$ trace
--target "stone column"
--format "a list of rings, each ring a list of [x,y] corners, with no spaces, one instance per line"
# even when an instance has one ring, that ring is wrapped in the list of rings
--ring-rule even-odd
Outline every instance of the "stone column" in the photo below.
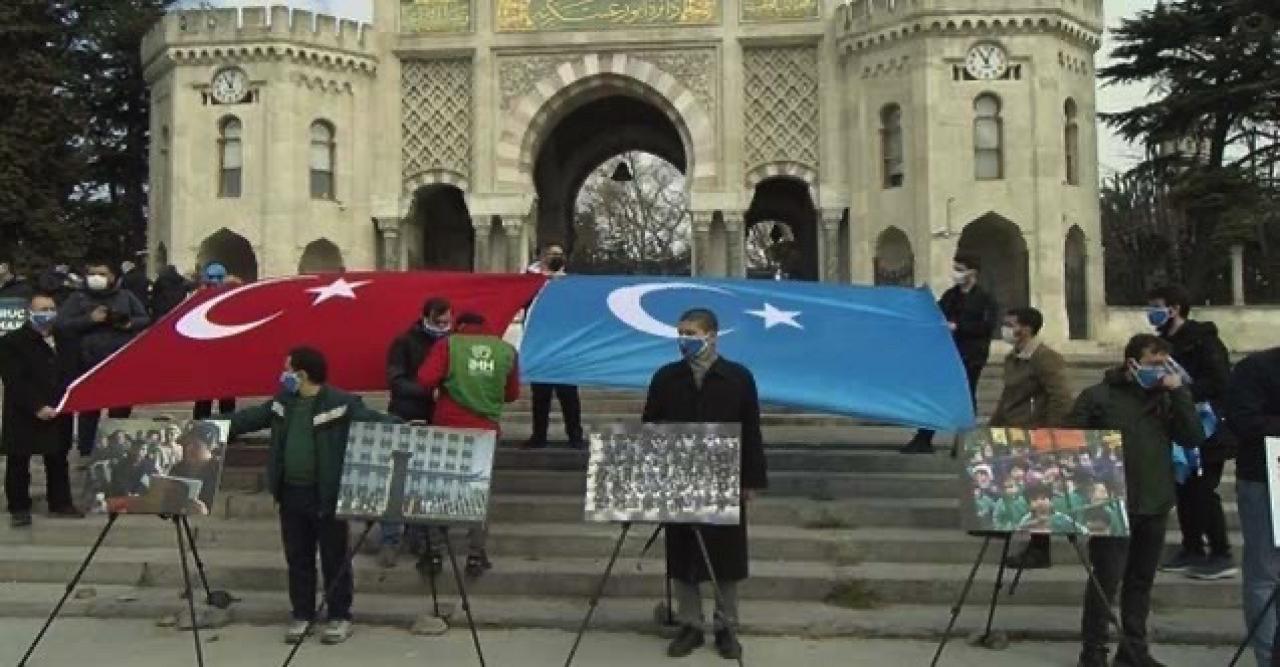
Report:
[[[471,217],[474,233],[474,249],[473,272],[478,273],[487,273],[492,271],[491,257],[490,238],[492,219],[490,215],[475,215]]]
[[[512,273],[521,273],[524,268],[522,264],[524,254],[522,250],[524,222],[523,218],[516,217],[504,219],[502,223],[505,241],[505,260],[503,265],[506,271]]]
[[[405,268],[401,266],[400,241],[401,217],[379,217],[374,219],[375,226],[378,233],[381,246],[382,258],[382,264],[378,269],[387,270],[400,270]]]
[[[843,209],[822,209],[820,222],[822,235],[821,278],[825,282],[840,282],[840,267],[841,250],[839,239],[839,228],[843,215]]]
[[[745,256],[745,245],[746,241],[744,229],[744,213],[740,211],[723,211],[722,214],[725,228],[727,260],[726,264],[728,278],[742,278],[746,277]]]
[[[1233,305],[1240,306],[1245,305],[1244,284],[1244,269],[1243,254],[1244,248],[1242,244],[1234,244],[1231,248],[1231,271],[1232,301]]]
[[[711,237],[710,230],[713,219],[713,211],[694,211],[692,215],[692,262],[691,273],[695,276],[707,276],[709,264],[708,260],[711,249]]]

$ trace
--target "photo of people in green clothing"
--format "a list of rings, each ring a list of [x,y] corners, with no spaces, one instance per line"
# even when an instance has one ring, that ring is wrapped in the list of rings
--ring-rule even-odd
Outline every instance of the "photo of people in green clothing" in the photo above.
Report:
[[[1119,433],[1107,431],[995,429],[983,429],[970,433],[964,443],[963,487],[965,491],[965,527],[971,531],[1122,536],[1129,534],[1125,505],[1124,466]]]

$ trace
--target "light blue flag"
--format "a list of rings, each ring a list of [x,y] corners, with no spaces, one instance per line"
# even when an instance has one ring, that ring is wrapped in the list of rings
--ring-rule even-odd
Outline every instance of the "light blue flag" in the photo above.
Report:
[[[699,306],[712,310],[720,320],[720,354],[744,365],[754,373],[762,402],[903,425],[955,431],[973,428],[974,416],[966,376],[950,333],[932,295],[925,289],[850,286],[800,282],[682,278],[570,276],[553,280],[540,293],[529,314],[521,347],[521,368],[526,382],[645,389],[658,367],[678,359],[675,324],[682,311]]]

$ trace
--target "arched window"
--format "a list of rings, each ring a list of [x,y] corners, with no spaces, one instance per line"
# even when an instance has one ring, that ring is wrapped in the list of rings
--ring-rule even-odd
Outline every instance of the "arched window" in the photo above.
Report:
[[[1001,179],[1003,175],[1003,156],[1002,121],[1000,115],[1001,105],[998,97],[990,93],[981,95],[975,99],[974,106],[975,115],[974,126],[975,176],[979,180]]]
[[[903,139],[901,122],[902,118],[901,106],[895,104],[885,105],[881,112],[881,147],[883,171],[883,188],[890,188],[902,187],[904,180]]]
[[[1067,185],[1079,185],[1079,132],[1077,120],[1077,106],[1073,99],[1068,98],[1064,105],[1064,140],[1065,176]]]
[[[220,162],[218,190],[219,197],[240,197],[241,191],[243,158],[242,153],[242,125],[240,119],[233,117],[227,117],[221,123],[219,129],[219,150]]]
[[[335,148],[334,129],[330,124],[324,121],[316,121],[310,127],[310,187],[312,199],[335,199],[334,178]]]

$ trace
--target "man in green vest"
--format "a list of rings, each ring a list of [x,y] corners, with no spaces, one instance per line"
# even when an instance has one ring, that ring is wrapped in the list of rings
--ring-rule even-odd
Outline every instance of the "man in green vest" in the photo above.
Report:
[[[518,354],[514,347],[496,335],[482,333],[485,321],[479,314],[466,313],[457,318],[455,333],[434,345],[418,373],[418,380],[425,388],[438,392],[431,422],[434,426],[489,430],[497,433],[505,404],[515,401],[519,396]],[[485,550],[486,532],[482,524],[468,530],[469,551],[466,567],[467,576],[478,577],[492,567]],[[434,537],[431,541],[433,549],[443,544],[443,540]]]

